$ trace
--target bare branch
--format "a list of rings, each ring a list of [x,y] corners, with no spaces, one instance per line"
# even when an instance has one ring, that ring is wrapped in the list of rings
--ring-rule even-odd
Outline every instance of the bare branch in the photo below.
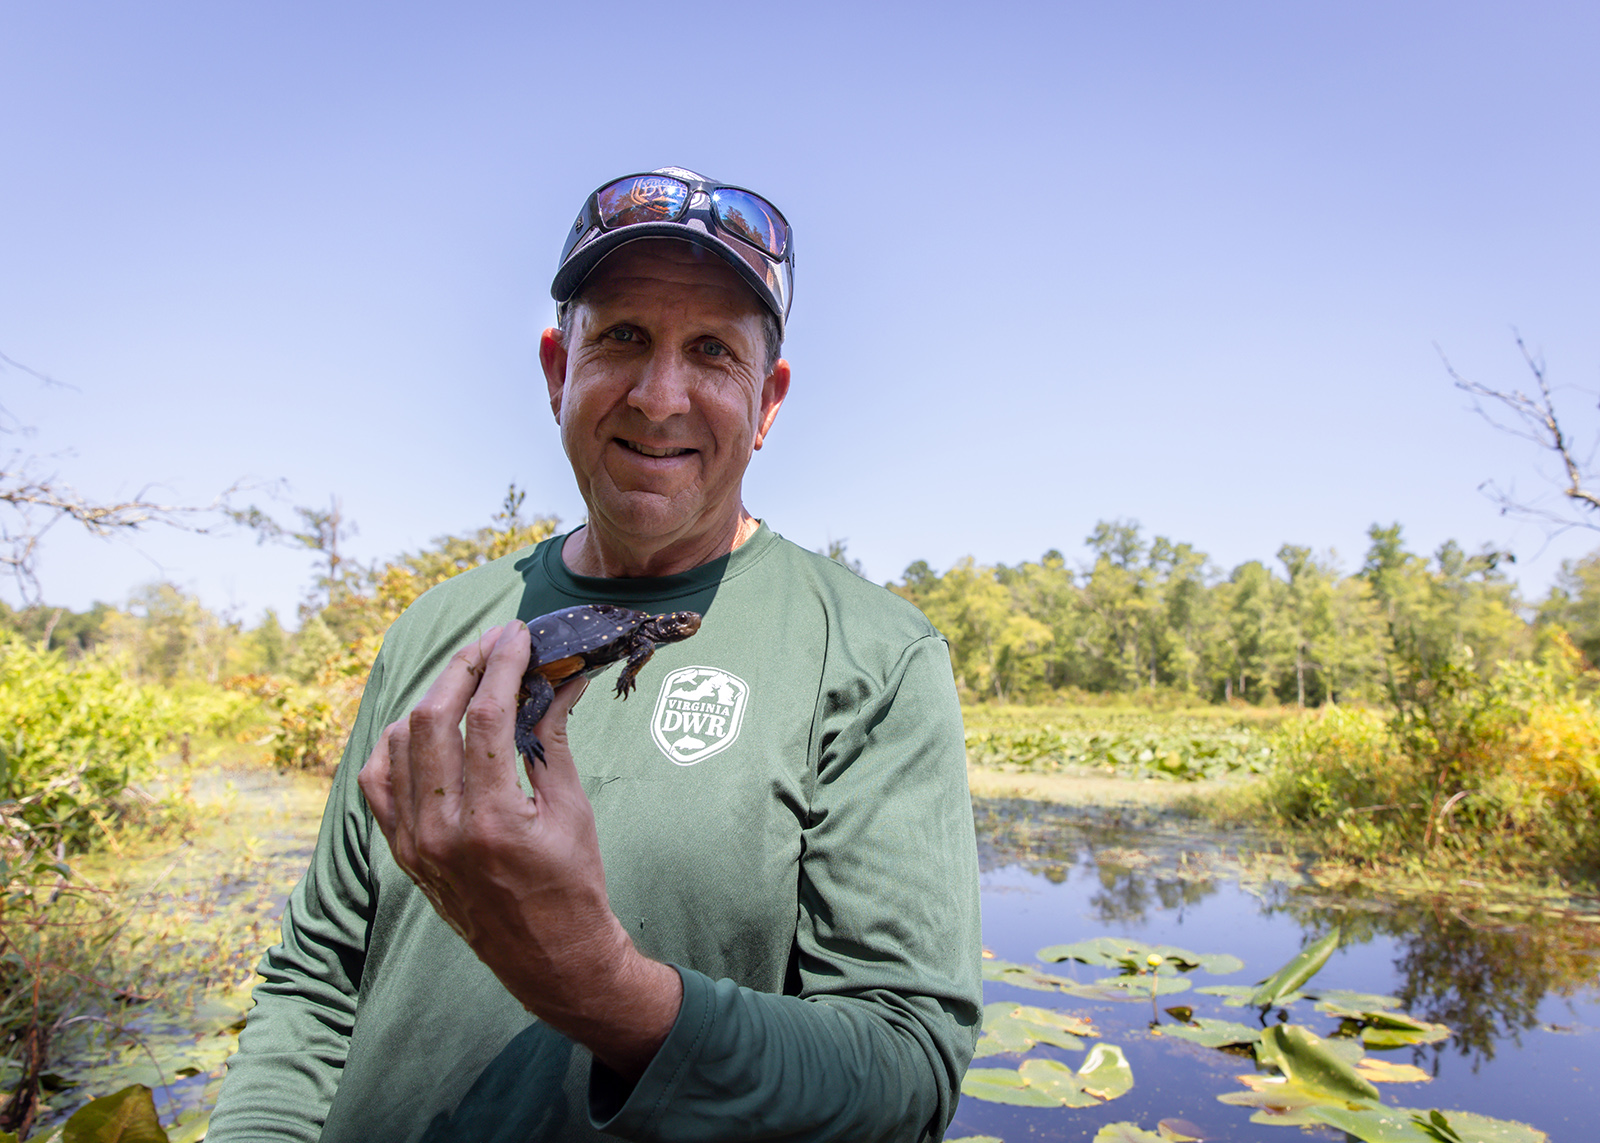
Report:
[[[1439,349],[1444,366],[1456,387],[1474,397],[1474,410],[1495,428],[1525,440],[1554,455],[1562,467],[1564,480],[1556,482],[1566,500],[1581,509],[1578,517],[1552,511],[1526,501],[1490,482],[1480,486],[1500,507],[1502,513],[1536,518],[1560,529],[1576,526],[1600,529],[1600,507],[1600,496],[1587,458],[1580,462],[1556,411],[1543,360],[1531,353],[1520,334],[1515,335],[1516,344],[1533,378],[1537,392],[1531,396],[1519,389],[1499,390],[1462,377]],[[1485,402],[1510,415],[1509,419],[1498,418],[1485,408]]]
[[[57,473],[41,473],[39,458],[16,450],[0,464],[0,506],[10,509],[11,516],[0,516],[0,568],[8,569],[17,583],[25,604],[41,602],[36,560],[41,539],[56,524],[64,520],[75,522],[94,536],[105,538],[136,532],[152,524],[198,534],[208,534],[238,515],[232,511],[229,500],[245,486],[237,482],[205,505],[170,504],[150,499],[148,486],[129,499],[98,503],[63,482]],[[69,387],[0,353],[0,365],[18,369],[50,386]],[[0,417],[15,421],[0,405]],[[25,435],[30,427],[18,426]]]

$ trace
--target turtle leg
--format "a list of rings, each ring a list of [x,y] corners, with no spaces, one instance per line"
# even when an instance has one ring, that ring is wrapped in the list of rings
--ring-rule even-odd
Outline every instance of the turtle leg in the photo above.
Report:
[[[625,699],[637,686],[636,679],[638,674],[653,655],[656,645],[648,639],[640,639],[635,645],[619,675],[616,686],[615,696]]]
[[[524,679],[523,694],[520,699],[515,720],[515,743],[518,750],[530,767],[535,759],[544,762],[544,749],[534,732],[536,726],[551,705],[554,697],[554,688],[548,679],[538,672],[533,672]]]

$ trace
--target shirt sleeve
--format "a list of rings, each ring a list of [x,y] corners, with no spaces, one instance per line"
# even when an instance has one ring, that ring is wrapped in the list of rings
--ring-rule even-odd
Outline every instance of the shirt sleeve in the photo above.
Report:
[[[371,824],[355,779],[376,741],[383,669],[381,654],[373,669],[325,811],[310,865],[284,907],[281,943],[268,950],[259,966],[254,1001],[207,1130],[210,1143],[285,1141],[316,1143],[346,1060],[366,952],[374,894],[367,857]]]
[[[976,853],[960,713],[944,642],[933,634],[910,645],[878,689],[838,686],[823,695],[816,783],[804,843],[795,952],[798,994],[772,996],[679,968],[684,984],[684,1006],[660,1053],[631,1088],[598,1062],[591,1068],[590,1116],[595,1128],[629,1140],[713,1142],[747,1139],[884,1141],[942,1139],[978,1036],[981,1008],[981,944]]]

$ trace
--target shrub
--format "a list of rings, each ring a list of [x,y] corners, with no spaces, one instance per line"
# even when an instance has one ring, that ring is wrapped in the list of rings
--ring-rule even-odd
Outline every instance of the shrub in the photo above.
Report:
[[[1332,853],[1348,857],[1457,868],[1472,867],[1524,873],[1550,871],[1591,880],[1600,872],[1600,711],[1591,695],[1599,681],[1562,637],[1541,663],[1504,664],[1488,681],[1468,670],[1451,671],[1417,702],[1398,705],[1389,718],[1369,710],[1329,708],[1282,726],[1277,733],[1278,767],[1264,792],[1270,813],[1284,824],[1313,831]]]
[[[126,681],[114,661],[94,653],[72,664],[60,654],[14,639],[0,645],[0,840],[12,857],[29,848],[44,847],[67,853],[83,851],[123,818],[151,802],[132,787],[152,776],[164,745],[178,727],[179,707],[160,690]]]

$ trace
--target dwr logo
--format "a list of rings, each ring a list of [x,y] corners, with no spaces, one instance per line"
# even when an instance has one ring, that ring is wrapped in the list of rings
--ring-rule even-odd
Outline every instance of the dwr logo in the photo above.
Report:
[[[736,676],[717,668],[702,666],[689,666],[673,671],[663,680],[651,725],[653,738],[664,754],[678,766],[692,765],[727,748],[738,736],[749,692],[749,686]]]

